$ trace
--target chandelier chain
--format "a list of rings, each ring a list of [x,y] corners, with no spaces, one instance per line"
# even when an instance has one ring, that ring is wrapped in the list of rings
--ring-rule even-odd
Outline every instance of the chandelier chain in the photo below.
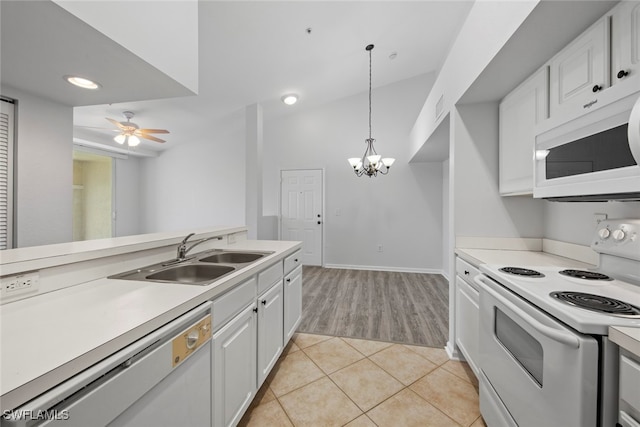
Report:
[[[372,53],[370,48],[369,53],[369,139],[371,139],[371,135],[372,133],[371,129],[372,117]]]

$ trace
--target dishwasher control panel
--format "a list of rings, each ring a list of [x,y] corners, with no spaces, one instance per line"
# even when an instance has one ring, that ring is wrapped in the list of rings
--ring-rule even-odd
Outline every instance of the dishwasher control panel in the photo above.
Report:
[[[211,339],[211,315],[208,315],[183,331],[172,340],[173,347],[172,358],[172,366],[175,367],[181,363],[191,354]]]

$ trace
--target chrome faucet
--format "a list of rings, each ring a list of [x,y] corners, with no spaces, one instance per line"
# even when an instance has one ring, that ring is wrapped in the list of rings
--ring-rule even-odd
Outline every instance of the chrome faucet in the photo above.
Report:
[[[195,241],[190,246],[186,246],[188,241],[195,233],[191,233],[186,236],[178,246],[177,249],[177,257],[175,261],[179,262],[187,260],[186,255],[187,253],[196,246],[200,244],[213,239],[222,240],[222,237],[218,236],[205,238]]]

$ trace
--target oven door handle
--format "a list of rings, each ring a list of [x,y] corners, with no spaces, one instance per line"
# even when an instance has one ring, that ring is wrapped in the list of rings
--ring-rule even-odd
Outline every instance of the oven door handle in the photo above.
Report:
[[[631,152],[637,164],[640,165],[640,99],[639,97],[631,111],[627,130],[628,134],[628,138],[629,146]]]
[[[483,292],[487,292],[492,297],[507,307],[528,324],[540,333],[553,340],[561,343],[569,347],[576,349],[580,347],[580,342],[578,338],[574,336],[555,329],[541,323],[540,322],[510,301],[490,288],[491,285],[483,280],[486,277],[482,275],[477,275],[474,279],[481,288]]]

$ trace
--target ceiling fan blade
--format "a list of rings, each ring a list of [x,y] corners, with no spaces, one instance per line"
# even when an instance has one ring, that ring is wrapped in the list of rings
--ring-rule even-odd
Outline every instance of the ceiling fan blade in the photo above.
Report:
[[[144,134],[139,134],[138,136],[141,138],[157,142],[162,143],[163,143],[166,141],[150,135]]]
[[[107,120],[115,125],[119,128],[123,130],[126,130],[127,126],[122,125],[121,123],[115,120],[110,118],[106,118]]]
[[[138,129],[137,131],[141,133],[155,133],[166,134],[171,133],[167,130],[161,129]]]

